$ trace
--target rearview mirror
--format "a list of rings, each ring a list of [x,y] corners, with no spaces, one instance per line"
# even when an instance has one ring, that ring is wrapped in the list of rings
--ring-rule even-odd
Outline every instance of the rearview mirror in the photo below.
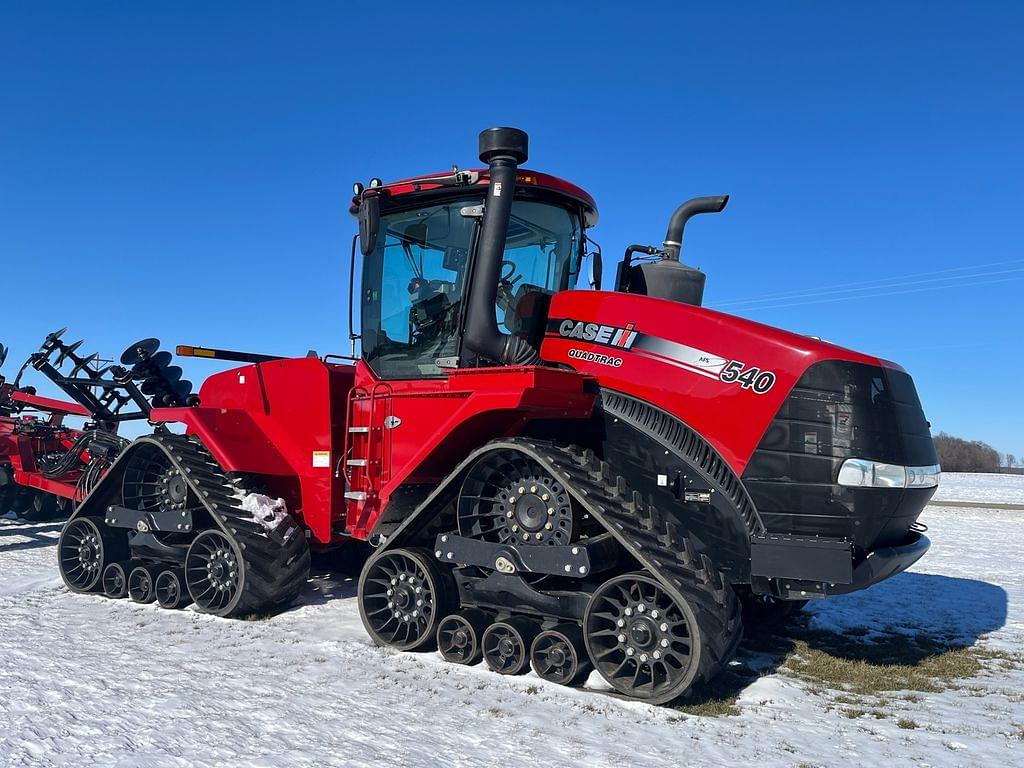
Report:
[[[379,197],[375,195],[368,195],[362,199],[358,211],[359,235],[361,246],[361,251],[364,256],[368,256],[375,251],[380,223],[380,214]]]
[[[589,254],[590,258],[589,271],[589,281],[591,289],[596,290],[600,290],[603,276],[603,264],[601,251],[598,249]]]
[[[0,368],[4,363],[8,354],[8,348],[1,344],[0,345]]]

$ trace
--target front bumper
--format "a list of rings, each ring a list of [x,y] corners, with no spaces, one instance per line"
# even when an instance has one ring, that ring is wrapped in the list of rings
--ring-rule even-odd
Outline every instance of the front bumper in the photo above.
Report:
[[[784,599],[807,599],[847,593],[863,589],[906,570],[923,556],[930,547],[930,540],[917,530],[910,530],[904,539],[897,544],[876,548],[856,562],[853,544],[844,540],[771,535],[754,538],[751,543],[751,565],[752,585],[756,592],[767,592]]]
[[[906,541],[898,545],[879,548],[871,552],[853,571],[853,582],[848,585],[837,585],[829,589],[829,594],[844,594],[862,589],[889,578],[906,570],[924,556],[930,547],[930,541],[925,535],[911,530]]]

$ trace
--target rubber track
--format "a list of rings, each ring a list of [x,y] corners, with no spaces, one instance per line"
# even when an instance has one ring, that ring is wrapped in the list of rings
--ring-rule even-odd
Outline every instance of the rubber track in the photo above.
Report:
[[[264,614],[274,610],[296,598],[309,576],[310,555],[304,531],[291,517],[271,531],[252,519],[252,514],[240,508],[236,487],[206,448],[195,438],[178,435],[148,435],[136,441],[125,451],[107,474],[108,478],[121,478],[114,468],[141,443],[156,444],[181,474],[221,531],[236,544],[246,566],[242,596],[231,611],[221,615],[236,617]],[[87,499],[75,514],[91,514]],[[89,498],[101,496],[94,491]],[[96,490],[104,486],[102,480]]]
[[[733,589],[706,555],[696,553],[685,534],[675,522],[662,515],[655,507],[629,488],[624,478],[615,474],[608,463],[600,460],[592,451],[527,440],[514,439],[507,441],[535,459],[553,474],[565,479],[568,489],[593,518],[614,535],[619,541],[677,600],[684,599],[696,612],[703,650],[694,683],[710,680],[733,657],[742,635],[741,607]]]
[[[453,472],[439,488],[374,556],[401,543],[403,530],[415,527],[421,514],[428,514],[432,499],[440,496],[443,487],[457,480],[467,466],[484,454],[497,450],[513,450],[532,458],[554,476],[564,480],[568,491],[595,520],[616,537],[620,544],[655,577],[676,600],[685,600],[697,613],[702,652],[694,684],[711,679],[733,656],[742,636],[741,607],[735,591],[706,555],[698,554],[679,525],[660,512],[630,488],[624,478],[615,474],[608,463],[600,460],[592,451],[524,438],[511,438],[491,442],[476,451]]]

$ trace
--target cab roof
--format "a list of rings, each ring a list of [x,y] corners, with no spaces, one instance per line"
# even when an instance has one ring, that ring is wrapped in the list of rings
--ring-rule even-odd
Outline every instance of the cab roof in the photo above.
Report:
[[[587,228],[596,225],[598,218],[597,204],[590,194],[568,181],[548,174],[521,168],[517,171],[516,182],[517,186],[530,187],[551,192],[569,198],[583,206],[584,218]],[[384,190],[393,198],[412,193],[424,192],[436,189],[449,189],[458,188],[447,184],[426,182],[422,181],[451,175],[451,171],[412,177],[383,184],[380,188]],[[482,186],[489,185],[489,172],[487,167],[465,171],[479,176],[474,184],[459,185],[464,189],[470,186]]]

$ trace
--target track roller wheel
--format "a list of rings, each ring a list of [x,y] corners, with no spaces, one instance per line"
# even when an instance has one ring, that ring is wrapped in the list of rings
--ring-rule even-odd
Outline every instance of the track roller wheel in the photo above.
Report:
[[[439,623],[455,605],[455,586],[450,573],[442,570],[429,550],[417,548],[392,550],[368,561],[361,574],[358,591],[360,614],[365,627],[375,643],[403,650],[426,649],[435,642]]]
[[[104,568],[102,576],[102,588],[105,596],[112,599],[121,599],[127,597],[128,593],[128,586],[127,588],[128,577],[125,567],[126,563],[110,563]]]
[[[578,626],[571,624],[564,624],[542,632],[534,639],[530,651],[530,663],[536,674],[544,680],[564,685],[577,685],[585,681],[593,668],[585,648],[582,632]]]
[[[154,602],[156,598],[154,579],[155,579],[155,568],[143,565],[135,567],[129,574],[127,585],[129,598],[134,602],[146,604]]]
[[[245,564],[235,543],[219,530],[211,529],[203,532],[194,539],[187,553],[185,573],[187,590],[200,610],[218,615],[225,615],[231,612],[240,600],[245,577]]]
[[[689,601],[676,601],[657,580],[643,573],[631,573],[609,579],[593,595],[585,611],[584,632],[588,652],[597,670],[612,687],[625,695],[658,704],[673,700],[686,692],[697,677],[701,666],[701,654],[706,653],[695,610]]]
[[[479,610],[468,610],[460,613],[452,614],[444,618],[439,624],[437,634],[437,642],[440,653],[445,660],[453,663],[465,665],[475,665],[482,660],[482,648],[481,637],[489,622],[488,616]]]
[[[155,596],[159,607],[167,609],[176,609],[183,608],[192,603],[192,599],[185,585],[185,573],[183,569],[165,569],[158,574],[155,581]]]
[[[487,628],[482,638],[483,657],[488,667],[492,670],[504,675],[518,675],[526,673],[530,667],[530,655],[529,651],[532,642],[539,632],[539,627],[533,620],[522,617],[514,617],[504,621],[496,622]]]
[[[58,564],[61,575],[66,585],[74,592],[83,593],[93,591],[100,587],[101,577],[106,563],[123,560],[127,553],[127,543],[122,534],[108,530],[96,518],[80,517],[69,522],[62,531],[58,544]]]

